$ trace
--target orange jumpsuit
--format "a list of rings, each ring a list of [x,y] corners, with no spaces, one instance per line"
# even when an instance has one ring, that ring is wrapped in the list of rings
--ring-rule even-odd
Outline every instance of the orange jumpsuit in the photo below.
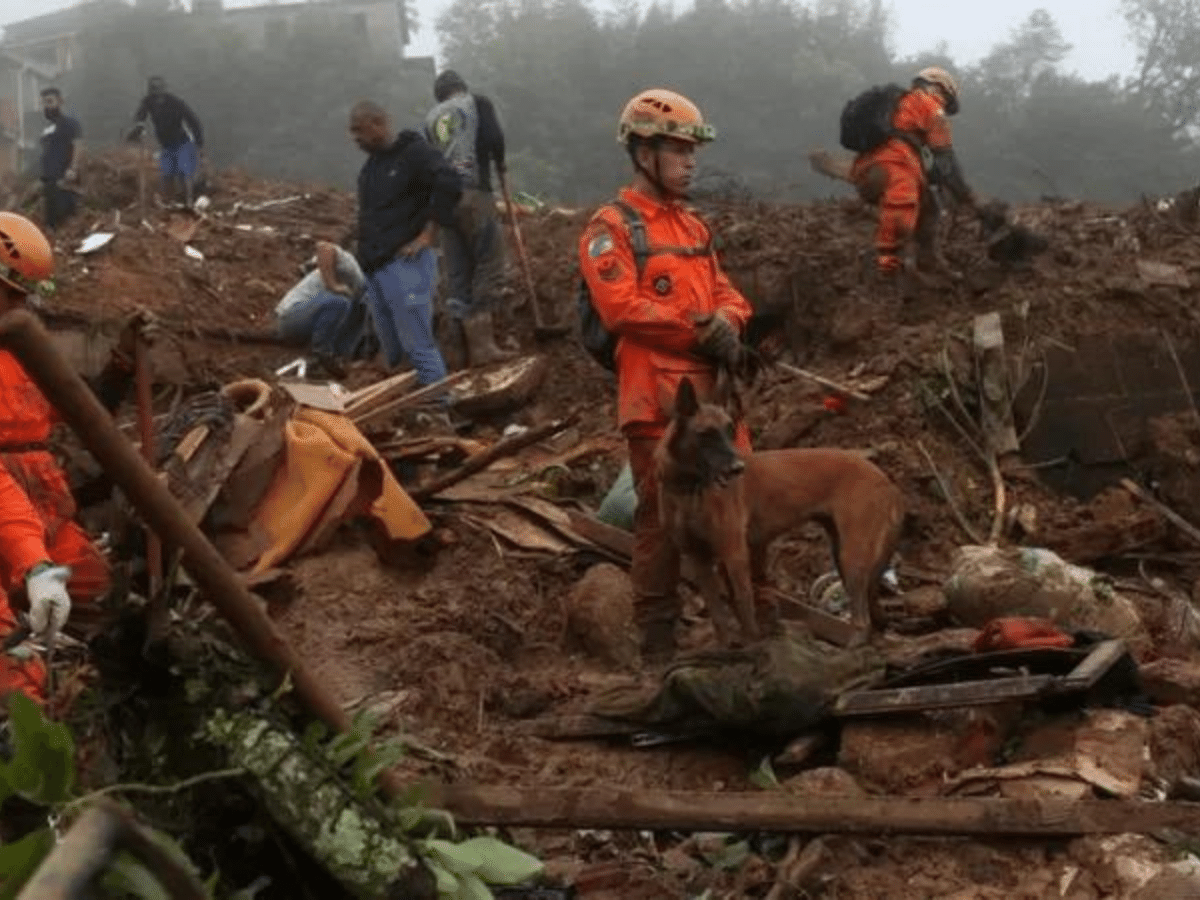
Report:
[[[883,274],[899,273],[903,265],[901,253],[908,240],[923,227],[933,211],[925,207],[933,200],[927,194],[927,177],[920,153],[914,144],[934,151],[952,149],[951,128],[944,110],[944,99],[937,93],[914,89],[901,97],[893,117],[893,127],[911,138],[892,137],[874,150],[856,157],[850,176],[866,199],[880,204],[876,237],[877,266]],[[881,187],[882,195],[874,196]]]
[[[72,568],[68,590],[74,602],[90,602],[106,594],[111,583],[109,565],[80,526],[73,521],[76,510],[64,473],[45,446],[57,414],[13,355],[0,350],[0,585],[5,593],[0,598],[0,640],[12,632],[18,623],[8,600],[23,589],[27,570],[44,559]],[[41,700],[46,673],[40,658],[21,661],[0,652],[0,696],[15,689]]]
[[[634,544],[631,574],[636,604],[658,607],[664,617],[678,613],[675,590],[679,579],[679,556],[660,523],[653,454],[670,421],[669,411],[682,378],[688,376],[702,398],[713,390],[716,372],[712,363],[695,354],[695,319],[719,311],[739,330],[743,329],[753,310],[724,274],[711,245],[711,232],[705,223],[681,204],[664,202],[627,187],[620,192],[620,199],[641,214],[651,254],[638,278],[630,234],[620,211],[612,206],[601,207],[585,230],[578,245],[581,270],[591,292],[593,303],[606,328],[617,336],[618,422],[628,441],[630,463],[638,501],[634,524]],[[749,430],[741,423],[736,442],[741,452],[750,453]]]

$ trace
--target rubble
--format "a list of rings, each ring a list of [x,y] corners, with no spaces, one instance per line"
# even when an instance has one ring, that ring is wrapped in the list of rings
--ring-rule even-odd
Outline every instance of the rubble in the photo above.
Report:
[[[588,211],[531,211],[520,218],[536,294],[531,298],[515,265],[498,325],[527,351],[502,403],[477,405],[469,435],[435,433],[417,421],[411,382],[370,363],[352,365],[338,381],[293,383],[290,402],[351,415],[386,470],[429,522],[420,539],[385,548],[355,515],[262,566],[287,569],[295,589],[266,605],[274,626],[336,704],[384,707],[389,725],[417,745],[395,777],[439,783],[465,824],[540,816],[560,830],[532,832],[566,882],[613,896],[759,896],[791,880],[833,896],[1135,896],[1194,877],[1187,865],[1094,837],[1075,841],[1065,856],[1052,843],[992,845],[985,838],[1003,824],[1016,833],[1143,830],[1190,822],[1191,810],[1167,798],[1171,785],[1196,774],[1197,697],[1187,642],[1166,640],[1180,606],[1142,579],[1136,598],[1126,584],[1147,563],[1171,595],[1185,595],[1200,576],[1200,560],[1184,526],[1119,486],[1125,477],[1188,525],[1199,525],[1193,482],[1200,444],[1193,414],[1200,356],[1193,263],[1198,234],[1149,204],[1119,213],[1059,202],[1018,210],[1013,218],[1048,236],[1050,247],[1022,269],[994,266],[975,224],[948,224],[947,256],[965,280],[919,293],[901,308],[875,296],[858,258],[870,239],[870,216],[852,201],[799,206],[733,205],[709,209],[732,277],[762,311],[779,313],[771,338],[789,368],[769,368],[744,398],[760,446],[831,445],[868,451],[904,490],[911,512],[900,554],[900,595],[888,606],[894,629],[879,643],[893,672],[931,653],[968,653],[989,618],[1023,612],[1007,602],[972,615],[939,591],[967,530],[1007,551],[1039,547],[1112,580],[1121,603],[1097,605],[1094,591],[1063,622],[1136,638],[1144,688],[1163,709],[1149,721],[1107,708],[1079,716],[1080,699],[1063,698],[1073,751],[1013,757],[1011,741],[1048,713],[1034,700],[825,727],[783,784],[821,804],[775,804],[777,791],[754,792],[743,744],[678,743],[648,751],[623,740],[547,742],[521,730],[533,720],[583,709],[606,683],[596,669],[631,660],[627,585],[628,533],[590,517],[624,465],[622,439],[615,433],[612,382],[571,339],[536,338],[532,301],[549,322],[571,322],[575,295],[574,246]],[[119,316],[142,304],[156,309],[175,337],[155,358],[159,418],[242,378],[272,383],[296,353],[269,344],[270,312],[318,238],[341,241],[353,220],[353,198],[328,189],[266,184],[225,172],[199,216],[137,210],[137,166],[120,154],[93,158],[87,209],[59,236],[61,271],[43,309],[70,342],[83,321],[110,332]],[[166,472],[196,497],[192,518],[211,536],[246,518],[269,484],[276,448],[213,423],[204,438],[174,443],[193,454]],[[814,530],[780,542],[770,563],[775,590],[789,600],[789,630],[823,622],[805,601],[810,583],[830,567],[824,539]],[[690,852],[672,831],[716,824],[737,835],[760,828],[825,832],[808,871],[804,842],[749,846],[739,865],[722,870]],[[1048,778],[1083,786],[1082,799],[1050,824],[1006,797],[936,797],[952,784],[963,793],[1012,793],[1022,777],[1041,803]],[[1121,720],[1121,761],[1137,759],[1146,771],[1113,764],[1077,773],[1100,722]],[[980,393],[1000,380],[998,351],[1006,358],[1013,417],[980,408]],[[1020,455],[989,465],[984,416],[1020,443]],[[709,648],[708,622],[690,604],[680,635],[687,649]],[[843,830],[977,836],[952,843],[837,835]],[[1135,873],[1110,871],[1097,861],[1125,851],[1146,863]],[[980,316],[991,362],[983,379],[972,348]],[[85,256],[72,252],[93,231],[114,237]],[[574,829],[587,819],[613,832],[585,842]],[[190,600],[174,619],[205,622]],[[562,640],[568,622],[592,653]],[[457,382],[491,394],[478,372]],[[950,632],[947,611],[974,628]],[[610,586],[586,601],[599,573]],[[637,828],[659,829],[648,849]],[[83,345],[94,359],[104,334]],[[1100,792],[1148,801],[1092,799]],[[85,782],[104,768],[85,764]]]

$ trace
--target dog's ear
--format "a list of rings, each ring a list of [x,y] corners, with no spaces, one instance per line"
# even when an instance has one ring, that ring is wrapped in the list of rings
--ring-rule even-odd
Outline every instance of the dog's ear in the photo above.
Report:
[[[698,412],[699,406],[694,387],[690,379],[685,376],[681,381],[675,399],[675,414],[681,418],[690,418]]]

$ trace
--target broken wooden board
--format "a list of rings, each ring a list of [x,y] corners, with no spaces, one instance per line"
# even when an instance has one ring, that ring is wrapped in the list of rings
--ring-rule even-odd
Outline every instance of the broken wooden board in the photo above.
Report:
[[[1190,288],[1191,284],[1186,272],[1181,266],[1157,261],[1138,259],[1136,264],[1139,277],[1148,286],[1156,285],[1186,289]]]
[[[1124,642],[1117,640],[1100,642],[1068,675],[1019,675],[942,684],[917,685],[850,692],[841,695],[833,706],[833,716],[844,718],[998,704],[1087,691],[1128,652]]]
[[[487,529],[521,550],[536,552],[544,552],[556,555],[570,552],[574,549],[573,545],[544,528],[533,523],[516,511],[503,508],[495,508],[484,514],[476,514],[465,518]]]
[[[987,446],[997,456],[1019,451],[1020,447],[1013,424],[1012,407],[1002,326],[999,313],[994,311],[976,317],[974,321],[974,342],[980,391],[981,427],[987,438]]]
[[[428,784],[427,803],[450,812],[459,824],[478,826],[519,826],[564,829],[837,833],[1016,836],[1147,833],[1169,828],[1200,835],[1200,804],[1181,802],[1148,802],[1119,800],[1039,801],[980,798],[930,798],[906,797],[825,798],[819,803],[798,803],[796,797],[777,792],[673,792],[631,788],[551,789],[541,786],[527,788],[462,784]]]
[[[539,353],[522,357],[506,363],[478,370],[466,370],[462,373],[465,377],[456,381],[449,392],[450,400],[454,407],[464,415],[469,417],[494,414],[526,405],[540,387],[548,369],[548,360]]]
[[[293,379],[280,379],[279,386],[299,405],[330,412],[343,413],[350,395],[340,384],[305,381]]]

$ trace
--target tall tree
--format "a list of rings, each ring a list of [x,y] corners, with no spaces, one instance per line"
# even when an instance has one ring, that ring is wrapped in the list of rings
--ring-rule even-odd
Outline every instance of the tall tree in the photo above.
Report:
[[[1131,82],[1130,87],[1146,106],[1158,112],[1179,131],[1200,124],[1200,0],[1122,0],[1122,10],[1138,50],[1138,73]]]

